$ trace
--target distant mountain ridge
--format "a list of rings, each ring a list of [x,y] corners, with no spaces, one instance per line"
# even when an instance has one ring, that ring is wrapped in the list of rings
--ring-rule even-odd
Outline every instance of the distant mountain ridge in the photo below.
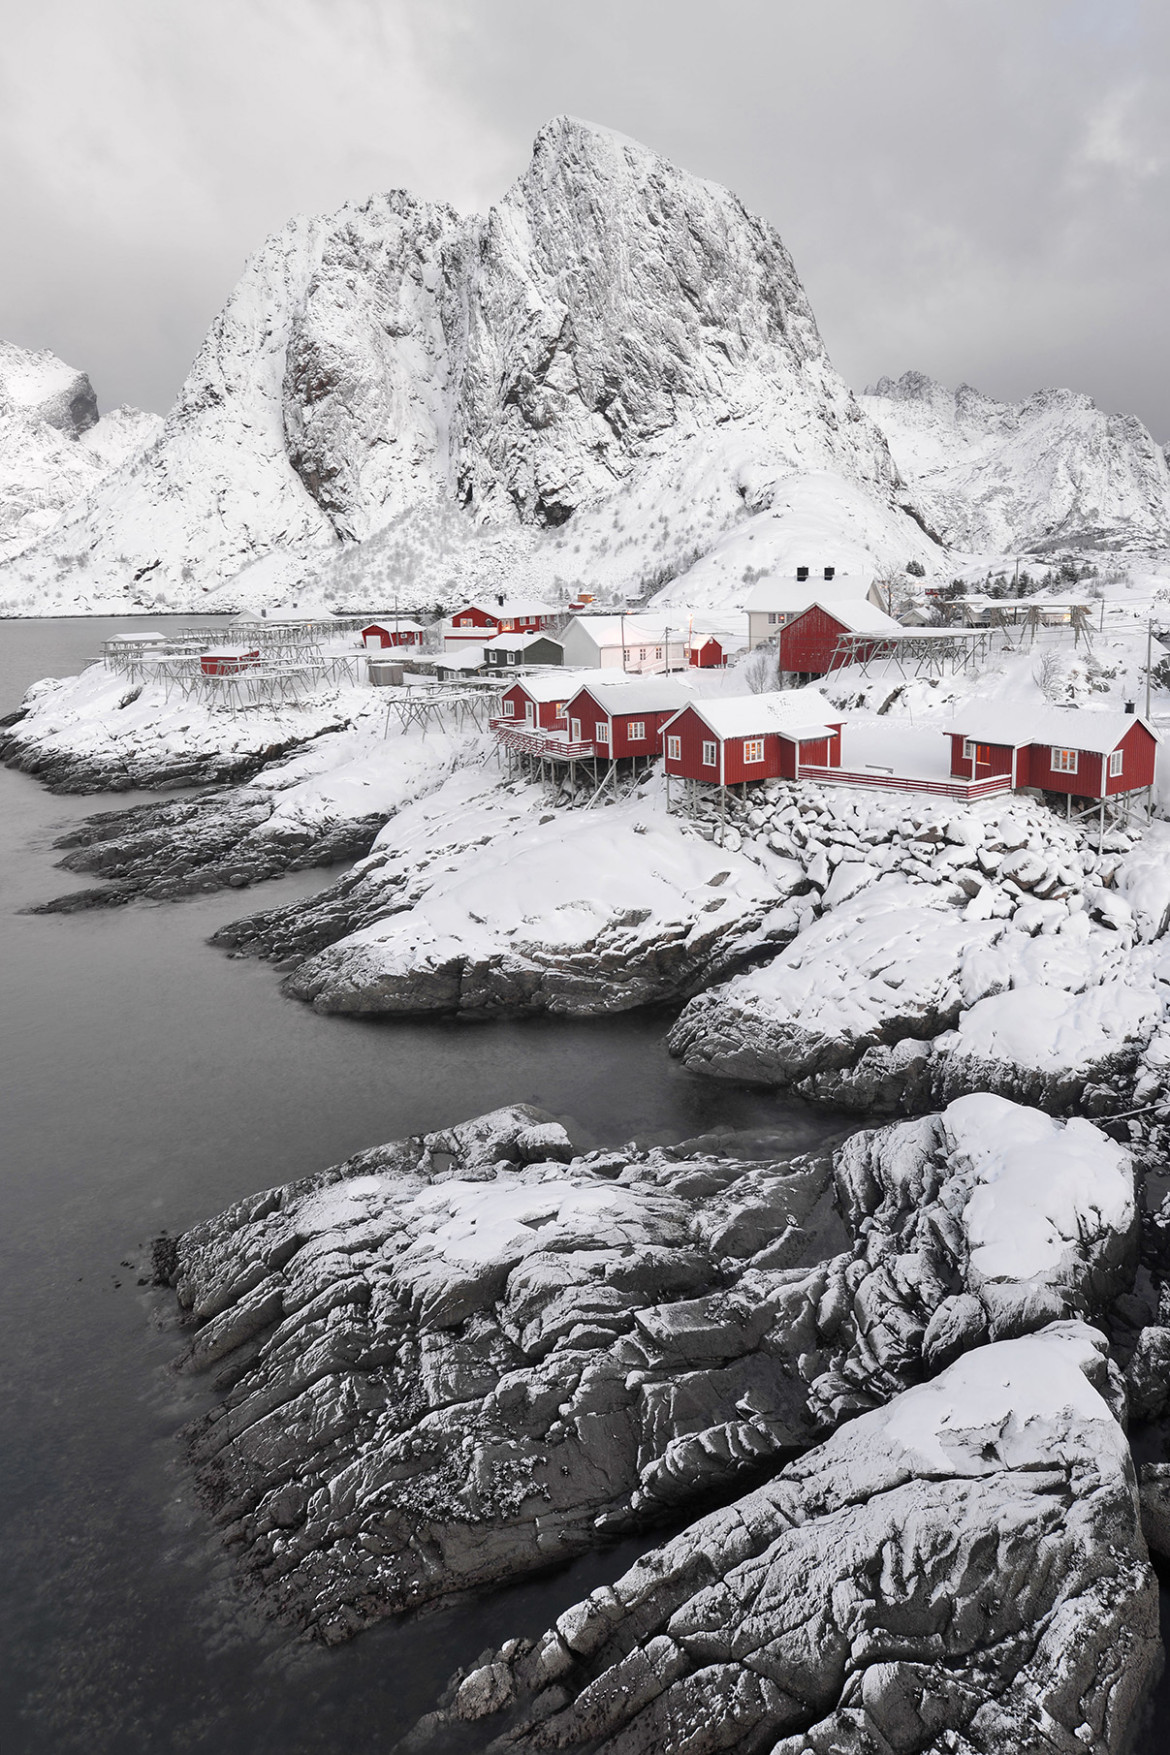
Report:
[[[36,544],[58,522],[64,510],[79,501],[127,457],[144,447],[162,425],[158,417],[124,407],[100,418],[96,395],[87,375],[70,366],[48,351],[30,351],[0,340],[0,562]]]
[[[1088,396],[1067,389],[1041,390],[1017,404],[997,402],[965,384],[953,392],[921,373],[907,371],[900,379],[883,378],[860,397],[861,405],[886,435],[894,459],[925,519],[948,544],[962,550],[1001,554],[1018,550],[1158,548],[1170,545],[1170,474],[1165,453],[1135,416],[1102,413]]]

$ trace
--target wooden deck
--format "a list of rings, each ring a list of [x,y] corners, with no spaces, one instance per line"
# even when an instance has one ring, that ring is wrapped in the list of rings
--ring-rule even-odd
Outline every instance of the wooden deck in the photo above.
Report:
[[[798,771],[799,778],[837,784],[906,792],[916,792],[951,798],[963,802],[970,802],[1011,789],[1011,775],[1003,774],[976,781],[964,781],[960,779],[934,780],[871,769],[860,771],[801,764]]]

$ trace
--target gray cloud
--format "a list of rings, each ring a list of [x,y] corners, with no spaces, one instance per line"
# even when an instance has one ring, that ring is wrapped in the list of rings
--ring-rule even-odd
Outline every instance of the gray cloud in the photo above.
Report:
[[[1170,19],[1145,0],[722,0],[577,0],[200,0],[44,0],[35,14],[5,0],[4,64],[0,72],[0,213],[7,265],[0,291],[0,332],[26,345],[48,345],[92,373],[102,399],[165,407],[247,253],[294,211],[323,210],[393,185],[467,209],[485,207],[521,169],[540,122],[565,109],[632,134],[697,173],[726,183],[779,228],[795,257],[836,364],[853,384],[911,366],[1009,398],[1055,382],[1087,390],[1105,406],[1138,412],[1161,437],[1170,436],[1170,372],[1160,310],[1170,259],[1165,213],[1170,162]]]

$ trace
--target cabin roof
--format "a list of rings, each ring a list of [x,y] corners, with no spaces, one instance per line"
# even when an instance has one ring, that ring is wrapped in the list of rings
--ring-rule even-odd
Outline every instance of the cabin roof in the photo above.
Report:
[[[507,598],[501,603],[492,598],[467,600],[450,612],[452,621],[468,611],[477,611],[496,619],[514,619],[533,616],[552,616],[557,613],[552,606],[535,599]]]
[[[1159,742],[1158,734],[1142,715],[1103,710],[1004,703],[980,703],[959,713],[945,729],[948,734],[1015,748],[1035,743],[1071,748],[1102,754],[1111,752],[1136,722],[1141,724]]]
[[[829,581],[814,577],[800,583],[788,577],[773,576],[758,581],[745,599],[745,609],[750,612],[781,611],[790,615],[797,614],[819,600],[823,606],[830,602],[864,601],[874,584],[870,576],[859,574],[842,574]]]
[[[600,679],[603,673],[567,670],[561,667],[553,667],[551,674],[529,675],[513,679],[504,692],[509,693],[512,688],[520,688],[535,702],[568,701],[594,678]]]
[[[584,690],[605,713],[622,715],[641,712],[679,710],[694,699],[687,687],[679,681],[661,676],[630,676],[625,680],[587,681],[569,691],[571,699]]]
[[[364,624],[362,632],[374,629],[389,632],[416,632],[421,633],[425,631],[422,625],[416,621],[403,617],[373,618]]]
[[[901,634],[905,631],[898,622],[864,598],[849,599],[843,602],[833,601],[823,602],[818,595],[801,614],[817,607],[853,633]],[[795,624],[789,622],[789,629]]]
[[[506,651],[511,650],[525,650],[530,645],[539,641],[549,641],[560,646],[554,634],[547,630],[535,630],[522,633],[503,633],[483,642],[485,651],[490,649]]]
[[[828,736],[832,725],[843,723],[843,718],[817,689],[808,688],[734,696],[719,696],[695,700],[688,703],[708,727],[720,738],[778,733],[787,737]]]

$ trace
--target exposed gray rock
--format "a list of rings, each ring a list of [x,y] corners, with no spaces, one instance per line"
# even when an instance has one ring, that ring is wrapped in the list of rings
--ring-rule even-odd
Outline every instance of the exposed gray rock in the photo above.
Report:
[[[506,1109],[451,1130],[367,1152],[330,1173],[255,1197],[179,1239],[171,1272],[193,1332],[183,1368],[216,1372],[224,1400],[190,1434],[202,1493],[271,1608],[333,1642],[378,1617],[460,1589],[506,1579],[769,1469],[857,1411],[872,1408],[963,1351],[1107,1304],[1132,1276],[1135,1224],[1128,1155],[1085,1122],[1062,1124],[988,1096],[964,1100],[942,1115],[852,1137],[835,1158],[769,1159],[766,1140],[693,1142],[680,1148],[573,1155],[564,1132],[534,1110]]]
[[[114,791],[174,789],[243,781],[282,760],[310,739],[297,737],[255,749],[206,751],[179,755],[140,750],[130,743],[110,756],[88,748],[77,752],[64,748],[47,748],[22,736],[19,725],[25,714],[10,715],[7,730],[0,730],[0,762],[33,776],[52,793],[73,794]]]
[[[849,1426],[759,1490],[702,1520],[567,1612],[536,1643],[513,1641],[455,1682],[447,1706],[420,1725],[404,1747],[425,1750],[459,1721],[477,1723],[493,1750],[604,1750],[615,1755],[707,1755],[726,1749],[741,1755],[1060,1755],[1080,1748],[1120,1755],[1128,1748],[1146,1695],[1160,1668],[1157,1587],[1142,1538],[1135,1481],[1125,1439],[1111,1411],[1104,1338],[1079,1324],[1059,1324],[1038,1335],[985,1348]]]
[[[1163,1559],[1170,1560],[1170,1463],[1144,1463],[1139,1470],[1141,1519],[1143,1532],[1149,1548]]]
[[[311,826],[292,823],[266,830],[280,795],[254,790],[242,793],[213,793],[160,805],[142,805],[89,817],[56,840],[55,847],[67,851],[59,865],[65,870],[98,874],[109,881],[100,888],[70,893],[38,906],[33,912],[71,912],[91,907],[116,906],[141,895],[159,901],[226,888],[239,888],[290,871],[324,866],[365,856],[386,819],[381,814],[354,820],[331,821]]]
[[[1152,1420],[1162,1416],[1170,1403],[1170,1328],[1156,1325],[1142,1327],[1126,1370],[1126,1379],[1132,1415],[1137,1419]]]

